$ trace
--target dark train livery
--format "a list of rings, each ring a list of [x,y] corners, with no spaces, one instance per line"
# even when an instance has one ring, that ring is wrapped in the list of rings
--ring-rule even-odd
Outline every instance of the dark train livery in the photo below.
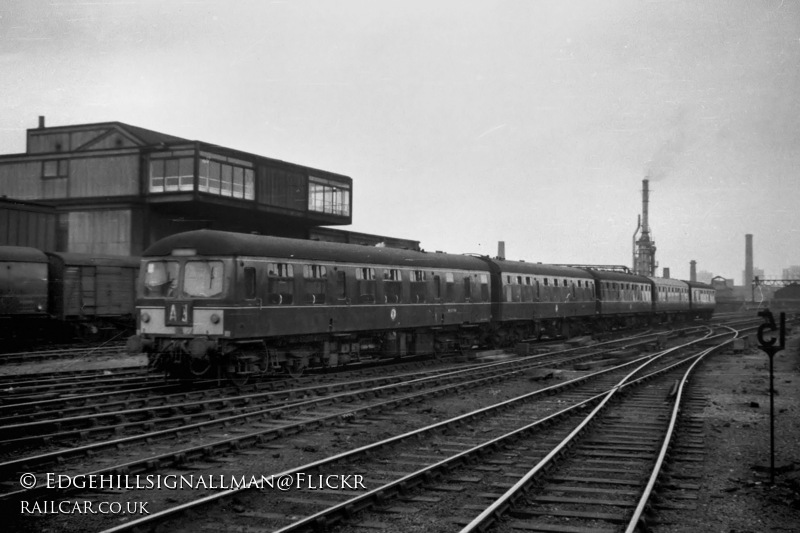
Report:
[[[148,352],[152,367],[180,376],[227,376],[235,381],[268,371],[300,372],[307,366],[339,366],[367,352],[387,357],[429,353],[452,348],[485,344],[504,345],[539,335],[567,335],[645,323],[711,317],[715,306],[713,289],[707,285],[607,271],[501,260],[481,257],[290,239],[204,230],[172,235],[152,245],[143,255],[137,294],[137,335],[128,339],[130,353]]]
[[[35,248],[14,246],[0,246],[0,338],[5,341],[17,341],[10,344],[29,344],[38,340],[64,340],[75,335],[96,334],[102,328],[132,327],[135,302],[135,287],[140,263],[139,258],[51,252],[43,252]]]

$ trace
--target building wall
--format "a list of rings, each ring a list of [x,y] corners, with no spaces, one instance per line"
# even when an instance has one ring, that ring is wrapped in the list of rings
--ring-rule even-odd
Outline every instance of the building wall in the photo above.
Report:
[[[57,215],[52,208],[30,206],[4,201],[0,203],[0,245],[33,247],[45,251],[57,251],[56,232]]]
[[[51,157],[35,160],[7,162],[0,164],[0,194],[19,200],[52,200],[70,198],[85,198],[105,196],[119,196],[138,195],[140,188],[138,154],[98,157],[69,158],[65,157]],[[63,176],[43,177],[43,162],[46,159],[65,171]]]
[[[132,214],[131,209],[103,209],[99,210],[74,211],[60,215],[68,227],[67,236],[67,252],[82,253],[120,255],[132,255]]]
[[[26,162],[17,162],[0,165],[0,194],[7,197],[22,200],[29,200],[42,199],[41,195],[45,192],[43,189],[43,184],[41,179],[42,165],[41,161],[28,161]]]
[[[70,164],[68,197],[72,198],[138,195],[140,187],[139,174],[139,155],[129,155],[127,156],[99,157],[70,160]]]

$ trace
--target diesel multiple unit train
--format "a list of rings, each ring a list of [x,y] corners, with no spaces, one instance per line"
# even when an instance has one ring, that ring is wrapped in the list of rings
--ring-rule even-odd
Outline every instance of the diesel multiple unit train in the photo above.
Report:
[[[278,371],[296,375],[308,367],[340,366],[367,353],[387,357],[435,353],[441,350],[478,345],[504,346],[531,337],[579,334],[618,327],[711,317],[715,306],[715,291],[706,284],[634,275],[623,272],[519,262],[475,256],[434,253],[203,230],[172,235],[153,244],[143,255],[137,288],[137,334],[128,340],[129,353],[147,352],[152,368],[180,377],[226,377],[238,382],[252,375]]]
[[[24,347],[43,340],[68,340],[76,336],[89,336],[93,338],[103,329],[115,331],[126,328],[132,331],[135,299],[135,289],[140,262],[138,257],[103,256],[71,253],[44,252],[35,248],[14,246],[0,246],[0,339],[3,343],[3,349]]]

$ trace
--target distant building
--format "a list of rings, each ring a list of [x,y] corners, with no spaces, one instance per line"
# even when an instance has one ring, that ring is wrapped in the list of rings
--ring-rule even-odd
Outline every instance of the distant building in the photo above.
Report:
[[[787,268],[783,269],[782,278],[780,279],[787,280],[800,280],[800,265],[795,265]]]
[[[706,271],[702,270],[697,272],[697,281],[700,282],[710,284],[713,277],[714,277],[713,273]]]

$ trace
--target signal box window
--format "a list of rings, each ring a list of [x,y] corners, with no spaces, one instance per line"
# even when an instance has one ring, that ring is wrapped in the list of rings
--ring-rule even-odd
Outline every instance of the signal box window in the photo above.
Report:
[[[327,267],[319,265],[303,265],[305,286],[304,302],[308,304],[324,304],[325,302],[327,283]]]
[[[293,265],[284,263],[268,263],[268,300],[270,304],[287,305],[293,303],[294,281]]]
[[[402,280],[400,272],[398,269],[384,269],[384,297],[385,303],[393,304],[401,302],[402,292]]]
[[[64,159],[60,159],[58,160],[45,160],[42,164],[42,178],[66,178],[68,175],[68,160]]]

